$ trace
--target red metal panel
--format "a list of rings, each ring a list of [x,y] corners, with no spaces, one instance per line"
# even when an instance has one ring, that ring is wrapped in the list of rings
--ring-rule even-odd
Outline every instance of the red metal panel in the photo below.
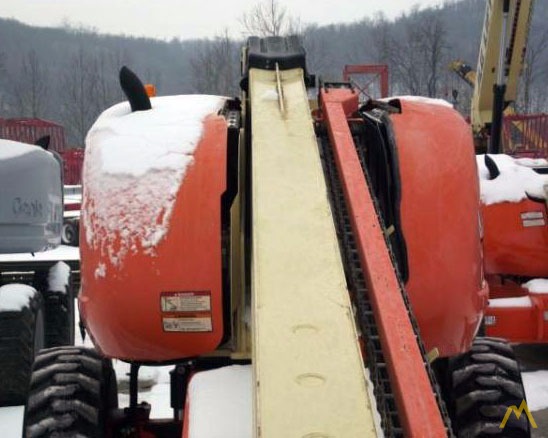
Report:
[[[482,206],[484,229],[484,265],[486,274],[501,274],[531,277],[548,277],[548,217],[545,205],[539,202],[534,202],[528,199],[517,202],[504,202]]]
[[[486,335],[503,338],[511,342],[522,343],[544,343],[548,342],[548,322],[545,316],[548,311],[548,291],[543,294],[531,294],[527,295],[531,301],[531,307],[522,307],[518,306],[506,307],[494,306],[492,299],[486,311],[485,319],[486,323]],[[519,284],[515,288],[520,289]]]
[[[363,267],[379,330],[383,351],[386,357],[389,373],[396,397],[396,402],[406,436],[440,437],[446,434],[440,411],[433,393],[423,360],[407,311],[379,221],[355,148],[343,107],[348,107],[348,102],[353,102],[357,109],[357,94],[345,89],[330,89],[328,93],[322,89],[320,96],[322,107],[347,203],[361,263]]]
[[[81,184],[82,178],[82,171],[84,156],[84,149],[69,149],[62,153],[61,154],[64,164],[64,184],[74,185],[75,184]]]
[[[50,150],[61,152],[65,150],[65,139],[63,127],[53,122],[39,119],[19,118],[17,119],[4,119],[0,121],[0,138],[12,140],[30,144],[34,144],[37,139],[43,136],[50,135]]]
[[[227,128],[225,117],[213,115],[204,120],[203,135],[194,153],[194,162],[188,169],[175,195],[174,203],[165,237],[152,248],[144,247],[138,242],[124,259],[118,256],[125,227],[121,226],[115,236],[105,228],[99,228],[95,235],[93,244],[86,239],[86,234],[98,220],[96,215],[90,215],[88,221],[81,221],[80,232],[81,274],[82,284],[79,300],[80,314],[96,347],[106,356],[141,362],[153,362],[172,361],[208,353],[216,349],[223,336],[223,319],[221,233],[221,195],[226,191],[226,156]],[[190,299],[194,296],[202,296],[206,301],[203,309],[192,311],[162,309],[163,295],[184,294]],[[99,201],[93,198],[84,178],[82,214],[89,213]],[[182,323],[193,324],[192,318],[200,318],[205,325],[188,330],[167,325]],[[98,266],[106,267],[106,275],[97,275]],[[115,211],[120,221],[124,220],[125,211]],[[109,220],[115,216],[109,211]],[[143,204],[143,210],[150,206]],[[140,179],[139,184],[147,184]],[[125,196],[114,192],[116,196]],[[136,203],[143,202],[135,198]]]
[[[81,184],[81,177],[84,151],[77,149],[65,150],[65,141],[64,130],[62,126],[55,123],[39,119],[0,119],[0,138],[16,141],[29,144],[34,144],[36,140],[45,135],[50,135],[50,150],[58,152],[62,156],[64,163],[64,184]]]
[[[421,331],[422,339],[427,351],[437,347],[441,357],[451,357],[469,350],[481,321],[483,311],[487,303],[488,291],[482,275],[482,264],[479,221],[479,186],[476,162],[470,128],[453,108],[422,102],[400,99],[401,113],[392,114],[390,118],[397,154],[398,169],[401,188],[400,215],[402,231],[405,239],[409,276],[405,286]]]

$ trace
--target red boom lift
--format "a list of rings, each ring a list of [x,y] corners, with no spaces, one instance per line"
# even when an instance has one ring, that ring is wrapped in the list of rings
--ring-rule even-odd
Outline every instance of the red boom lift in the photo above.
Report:
[[[312,118],[305,87],[314,83],[306,68],[304,50],[296,38],[250,38],[243,57],[242,100],[202,96],[174,96],[149,99],[139,79],[125,68],[120,76],[129,101],[104,111],[88,135],[81,230],[82,288],[79,298],[82,323],[97,349],[66,347],[42,351],[35,363],[24,426],[26,436],[182,436],[188,438],[218,436],[306,437],[405,436],[423,437],[504,435],[529,436],[527,418],[510,418],[504,430],[498,427],[508,407],[525,399],[519,368],[510,349],[502,340],[476,337],[487,301],[487,284],[483,277],[479,221],[479,189],[472,138],[465,120],[450,107],[423,100],[403,99],[359,105],[357,91],[349,84],[321,84],[318,110]],[[149,420],[150,405],[138,402],[137,381],[139,366],[172,364],[172,419]],[[119,409],[112,357],[131,363],[129,408]],[[218,377],[243,373],[247,378],[235,381]]]

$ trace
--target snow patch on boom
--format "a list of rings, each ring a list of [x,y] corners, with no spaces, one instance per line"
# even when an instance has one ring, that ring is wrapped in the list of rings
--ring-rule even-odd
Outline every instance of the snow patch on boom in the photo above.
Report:
[[[112,264],[119,265],[127,254],[143,249],[147,254],[154,254],[154,248],[166,235],[176,197],[188,168],[193,162],[193,155],[203,133],[203,120],[209,115],[218,113],[226,99],[217,96],[188,95],[151,98],[152,109],[147,111],[131,112],[128,101],[118,104],[103,112],[90,130],[86,139],[86,151],[84,169],[84,201],[82,218],[85,226],[87,243],[108,256]]]

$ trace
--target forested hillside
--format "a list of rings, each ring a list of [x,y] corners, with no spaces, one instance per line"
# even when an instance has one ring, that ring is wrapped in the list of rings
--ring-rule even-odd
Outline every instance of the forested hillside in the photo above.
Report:
[[[234,95],[238,93],[239,69],[239,51],[244,39],[235,40],[223,35],[223,29],[219,30],[219,37],[207,40],[174,40],[167,42],[151,39],[104,35],[94,31],[67,26],[63,28],[43,28],[27,26],[14,20],[0,19],[0,117],[38,117],[56,121],[66,126],[71,146],[82,146],[87,131],[101,110],[122,99],[117,82],[117,72],[122,65],[128,65],[139,74],[144,81],[155,83],[160,94],[205,93]],[[416,9],[394,20],[387,20],[382,15],[348,24],[321,26],[306,23],[306,17],[290,17],[286,14],[278,18],[292,21],[274,31],[266,28],[256,29],[264,34],[286,31],[298,32],[303,38],[308,55],[309,70],[324,78],[340,79],[343,65],[354,63],[387,63],[390,69],[391,94],[414,94],[441,97],[451,100],[452,89],[459,90],[458,107],[463,113],[468,111],[471,89],[447,68],[449,61],[459,58],[469,62],[475,69],[485,6],[485,0],[452,0],[437,8]],[[521,87],[529,90],[529,99],[521,98],[517,105],[521,112],[547,111],[548,93],[545,86],[548,73],[548,9],[536,7],[528,46],[529,74]],[[242,22],[242,35],[254,31],[253,23]]]

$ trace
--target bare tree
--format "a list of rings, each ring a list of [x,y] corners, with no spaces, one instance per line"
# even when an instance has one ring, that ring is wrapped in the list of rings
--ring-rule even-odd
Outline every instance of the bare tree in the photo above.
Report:
[[[317,25],[309,25],[302,30],[299,34],[301,37],[302,43],[306,50],[306,61],[309,71],[313,73],[318,73],[327,70],[330,66],[328,50],[324,40],[317,35],[313,35],[317,28]]]
[[[251,35],[263,37],[272,36],[280,36],[299,33],[301,26],[300,21],[291,17],[288,13],[286,7],[282,5],[276,0],[263,0],[259,3],[255,4],[251,10],[243,14],[240,20],[246,35]]]
[[[70,57],[68,65],[62,79],[61,92],[63,95],[63,114],[65,122],[73,137],[77,142],[78,146],[83,147],[87,132],[93,122],[99,111],[98,104],[97,61],[82,48],[81,46],[78,51]]]
[[[407,21],[404,33],[398,40],[394,39],[390,44],[389,54],[396,79],[403,89],[401,91],[417,95],[426,95],[432,97],[436,96],[440,92],[439,85],[446,59],[447,46],[446,42],[447,36],[443,23],[440,10],[436,9],[423,11],[419,14],[416,8]]]
[[[384,14],[378,13],[370,26],[368,39],[371,43],[372,58],[374,63],[378,63],[387,65],[391,76],[398,77],[392,73],[396,73],[398,67],[394,65],[396,60],[395,51],[398,46],[393,33],[394,28],[392,23],[388,20]],[[392,88],[392,80],[390,80],[389,85],[390,89]],[[389,91],[389,96],[391,93],[391,89]]]
[[[406,29],[406,33],[402,40],[394,40],[392,54],[394,70],[393,76],[402,89],[400,92],[408,93],[414,95],[419,95],[424,94],[424,76],[422,72],[423,68],[420,35],[417,28],[410,26]]]
[[[394,45],[394,38],[392,32],[392,23],[389,22],[384,14],[378,13],[370,27],[370,39],[372,42],[373,52],[373,56],[376,62],[390,65],[392,61]]]
[[[5,64],[6,66],[6,55],[4,52],[0,52],[0,115],[2,111],[3,113],[5,100],[4,98],[3,85],[3,80],[2,80],[5,76],[6,69]]]
[[[118,75],[119,71],[122,66],[131,64],[131,58],[127,52],[119,49],[111,51],[102,51],[95,59],[96,70],[95,68],[96,77],[93,81],[96,85],[96,90],[93,101],[99,111],[103,110],[117,102],[124,100],[124,97],[118,82]]]
[[[535,106],[533,100],[539,100],[539,98],[547,98],[544,91],[547,75],[548,77],[548,68],[546,64],[542,62],[544,54],[548,48],[548,29],[545,29],[530,40],[526,54],[525,65],[521,80],[521,87],[522,91],[521,96],[520,112],[527,113],[543,107],[542,103]],[[541,82],[540,93],[536,93],[536,99],[532,98],[532,91],[538,82]]]
[[[49,82],[48,77],[48,71],[39,58],[34,49],[32,49],[21,59],[21,65],[16,77],[14,79],[13,96],[17,113],[22,116],[28,116],[35,118],[42,116],[47,102]]]
[[[441,11],[437,10],[433,10],[422,17],[423,24],[420,28],[425,51],[424,55],[426,63],[427,87],[428,96],[433,97],[437,95],[439,91],[438,88],[441,72],[444,66],[444,55],[447,48],[446,38],[447,34],[441,16]]]
[[[239,53],[238,48],[239,44],[232,41],[225,30],[224,34],[212,40],[205,40],[201,42],[201,46],[195,53],[191,60],[191,66],[195,92],[222,95],[234,95],[238,93],[238,82],[237,84],[238,72],[237,70]]]

